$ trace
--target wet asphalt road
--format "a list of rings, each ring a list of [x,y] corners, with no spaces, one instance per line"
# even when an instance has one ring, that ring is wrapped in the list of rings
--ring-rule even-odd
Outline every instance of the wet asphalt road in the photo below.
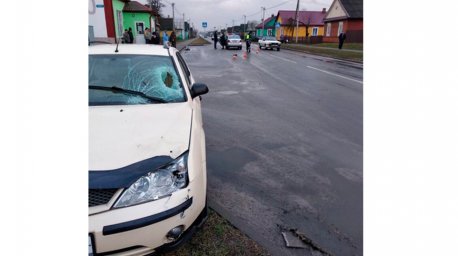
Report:
[[[190,47],[190,51],[182,52],[197,82],[207,83],[211,92],[203,97],[202,105],[207,147],[208,189],[209,204],[237,227],[275,255],[321,255],[310,249],[295,249],[287,248],[281,234],[281,228],[296,228],[324,250],[334,255],[363,255],[363,103],[362,66],[312,56],[285,50],[256,52],[256,44],[247,59],[243,59],[243,50],[214,50],[212,45]],[[232,54],[238,54],[236,60],[232,59]]]

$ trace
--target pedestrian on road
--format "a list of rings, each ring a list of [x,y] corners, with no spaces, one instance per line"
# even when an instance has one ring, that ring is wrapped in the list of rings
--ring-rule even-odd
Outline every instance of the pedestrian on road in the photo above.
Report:
[[[343,31],[341,34],[340,32],[338,39],[339,37],[339,49],[342,49],[343,44],[345,39],[346,39],[346,35]]]
[[[215,51],[217,48],[217,44],[218,40],[217,33],[215,30],[213,35],[214,47]]]
[[[247,34],[246,37],[245,42],[246,40],[246,50],[248,53],[251,52],[251,46],[250,48],[251,44],[251,41],[250,34]]]
[[[172,47],[176,48],[176,36],[175,31],[172,31],[171,35],[170,36],[170,40]]]
[[[122,43],[127,44],[131,43],[130,42],[130,37],[128,33],[128,30],[126,29],[125,28],[122,39]]]
[[[146,28],[145,31],[144,35],[146,44],[151,44],[151,40],[152,36],[151,32],[149,28]]]
[[[226,44],[227,42],[226,37],[224,33],[223,32],[220,38],[220,43],[222,47],[222,49],[226,49],[225,48],[227,49]]]
[[[128,34],[129,34],[130,42],[128,43],[133,44],[134,39],[131,27],[129,27]]]
[[[169,45],[169,38],[166,32],[164,30],[163,34],[162,39],[164,47],[168,47]]]

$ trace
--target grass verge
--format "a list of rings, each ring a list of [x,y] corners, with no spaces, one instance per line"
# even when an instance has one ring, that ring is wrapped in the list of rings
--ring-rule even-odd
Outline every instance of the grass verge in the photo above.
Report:
[[[192,41],[189,45],[190,46],[201,46],[206,44],[210,44],[210,42],[208,42],[208,41],[204,39],[199,37],[199,38],[196,39]]]
[[[363,62],[363,52],[345,51],[341,51],[334,49],[323,47],[309,47],[301,45],[295,45],[289,44],[287,45],[281,45],[282,49],[289,49],[317,55],[334,58],[347,60],[359,62]]]
[[[342,49],[357,50],[363,50],[363,43],[344,43]],[[318,44],[313,44],[313,46],[318,47],[324,47],[329,48],[338,49],[338,43],[322,43]]]
[[[177,250],[163,255],[164,256],[191,256],[216,255],[220,256],[237,255],[244,255],[248,256],[255,255],[269,255],[269,253],[254,241],[245,235],[239,230],[233,226],[226,220],[214,211],[209,208],[209,216],[206,222],[201,229],[196,232],[189,242],[185,244]]]

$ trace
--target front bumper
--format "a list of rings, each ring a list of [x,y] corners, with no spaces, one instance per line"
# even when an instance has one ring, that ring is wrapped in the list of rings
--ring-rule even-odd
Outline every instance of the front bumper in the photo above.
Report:
[[[280,48],[280,45],[278,44],[266,44],[265,47],[267,49],[273,49]]]
[[[152,253],[159,248],[164,248],[172,246],[183,239],[186,234],[193,233],[196,223],[201,222],[203,211],[206,215],[206,180],[200,175],[190,182],[186,188],[174,193],[169,197],[154,201],[134,206],[111,210],[94,214],[89,216],[89,233],[92,238],[92,242],[94,255],[147,255]],[[183,224],[185,231],[178,240],[171,241],[166,238],[166,234],[172,229]]]
[[[227,47],[232,48],[232,47],[237,48],[238,48],[242,47],[242,43],[241,42],[239,43],[232,43],[228,42]]]

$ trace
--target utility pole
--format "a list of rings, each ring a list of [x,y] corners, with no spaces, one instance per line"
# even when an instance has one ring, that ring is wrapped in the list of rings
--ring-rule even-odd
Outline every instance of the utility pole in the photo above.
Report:
[[[244,35],[245,37],[246,25],[246,15],[243,15],[244,19],[243,29]]]
[[[172,26],[174,32],[175,29],[175,25],[174,14],[174,9],[175,3],[172,3],[172,22],[173,28]]]
[[[185,15],[183,12],[183,21],[182,34],[182,38],[184,41],[186,36],[185,25]]]
[[[299,26],[298,15],[300,0],[298,0],[297,3],[295,18],[296,22],[296,45],[298,42],[298,34],[299,30],[298,32]]]
[[[262,32],[261,36],[264,36],[264,22],[265,12],[266,8],[265,7],[261,7],[262,11]]]

